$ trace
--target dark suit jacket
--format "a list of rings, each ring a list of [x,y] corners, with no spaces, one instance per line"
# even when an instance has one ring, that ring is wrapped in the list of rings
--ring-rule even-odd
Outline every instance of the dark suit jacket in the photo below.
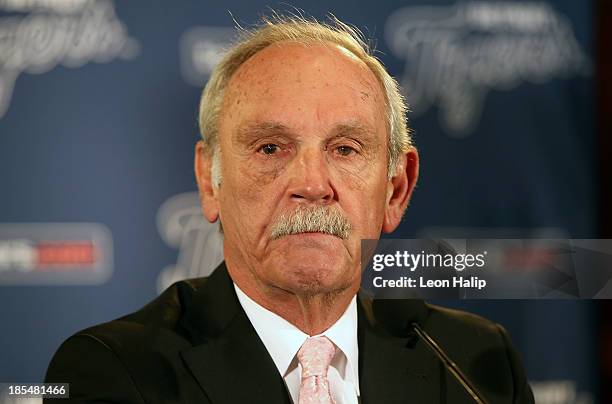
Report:
[[[69,382],[71,400],[56,401],[60,403],[242,403],[291,403],[285,384],[266,349],[239,303],[226,268],[223,263],[210,277],[178,282],[142,309],[125,317],[78,332],[63,343],[51,361],[45,382]],[[421,341],[410,345],[408,339],[392,337],[375,322],[368,300],[360,299],[358,314],[359,370],[361,403],[403,404],[472,403],[471,399]],[[505,330],[500,326],[468,313],[427,305],[428,315],[423,328],[431,334],[493,404],[514,403],[533,403],[533,396],[525,378],[522,366]],[[56,402],[49,399],[44,403]]]

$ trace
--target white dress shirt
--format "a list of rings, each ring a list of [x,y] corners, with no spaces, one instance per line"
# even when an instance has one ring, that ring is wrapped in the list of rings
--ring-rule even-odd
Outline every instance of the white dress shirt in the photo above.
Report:
[[[301,379],[301,367],[297,359],[298,350],[309,336],[281,317],[258,304],[244,293],[235,283],[234,286],[240,303],[272,358],[281,376],[284,380],[294,403],[297,403]],[[358,361],[357,318],[357,304],[355,296],[344,313],[337,322],[324,332],[315,336],[327,336],[338,348],[329,368],[328,377],[332,397],[336,404],[357,404],[359,393]]]

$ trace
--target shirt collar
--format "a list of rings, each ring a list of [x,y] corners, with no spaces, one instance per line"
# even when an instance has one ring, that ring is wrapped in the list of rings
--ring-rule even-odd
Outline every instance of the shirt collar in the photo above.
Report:
[[[299,349],[309,336],[288,321],[260,305],[248,296],[234,283],[234,287],[239,301],[244,310],[259,336],[266,347],[280,373],[284,377]],[[344,374],[345,380],[352,382],[358,390],[358,350],[357,327],[357,304],[355,295],[340,319],[327,330],[317,336],[322,335],[328,337],[344,354],[347,360],[346,369],[338,369]]]

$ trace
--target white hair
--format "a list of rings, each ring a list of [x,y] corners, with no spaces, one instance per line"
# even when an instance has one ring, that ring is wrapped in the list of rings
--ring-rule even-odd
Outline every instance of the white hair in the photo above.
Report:
[[[275,14],[271,17],[264,18],[261,24],[250,30],[241,29],[241,37],[228,51],[216,67],[203,91],[200,103],[199,114],[200,131],[208,153],[212,153],[212,181],[215,186],[219,186],[221,182],[221,166],[220,149],[218,145],[218,124],[225,91],[232,76],[242,64],[258,52],[273,44],[286,41],[305,43],[331,43],[343,47],[365,63],[374,74],[384,90],[386,100],[386,123],[389,134],[388,147],[388,175],[389,179],[395,175],[399,156],[407,151],[412,145],[411,133],[407,125],[406,117],[407,107],[396,80],[390,76],[380,61],[373,55],[373,51],[365,42],[359,30],[344,23],[330,15],[330,24],[296,15],[284,16]]]

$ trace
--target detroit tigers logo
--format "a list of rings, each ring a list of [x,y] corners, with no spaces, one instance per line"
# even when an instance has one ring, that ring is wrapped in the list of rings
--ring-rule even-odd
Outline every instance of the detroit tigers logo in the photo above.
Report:
[[[164,268],[158,276],[157,289],[160,293],[173,283],[184,279],[207,276],[223,261],[223,239],[217,223],[212,224],[206,221],[202,215],[199,197],[196,192],[180,194],[170,198],[160,207],[157,216],[157,225],[160,235],[167,245],[178,250],[177,262]]]
[[[139,52],[140,46],[138,41],[129,36],[127,28],[118,18],[115,13],[114,4],[109,0],[0,0],[0,12],[17,13],[0,19],[0,119],[8,111],[16,80],[22,73],[39,74],[45,73],[60,65],[72,68],[77,68],[91,62],[108,63],[116,59],[134,59]]]
[[[410,6],[395,11],[387,20],[385,30],[386,42],[395,56],[406,61],[405,68],[398,79],[412,111],[415,116],[423,113],[433,106],[439,107],[441,125],[449,135],[457,137],[467,136],[477,127],[487,93],[491,90],[509,90],[523,83],[544,83],[556,78],[568,78],[572,76],[591,74],[591,64],[578,42],[567,18],[554,10],[549,4],[538,2],[528,3],[470,1],[448,6]]]

